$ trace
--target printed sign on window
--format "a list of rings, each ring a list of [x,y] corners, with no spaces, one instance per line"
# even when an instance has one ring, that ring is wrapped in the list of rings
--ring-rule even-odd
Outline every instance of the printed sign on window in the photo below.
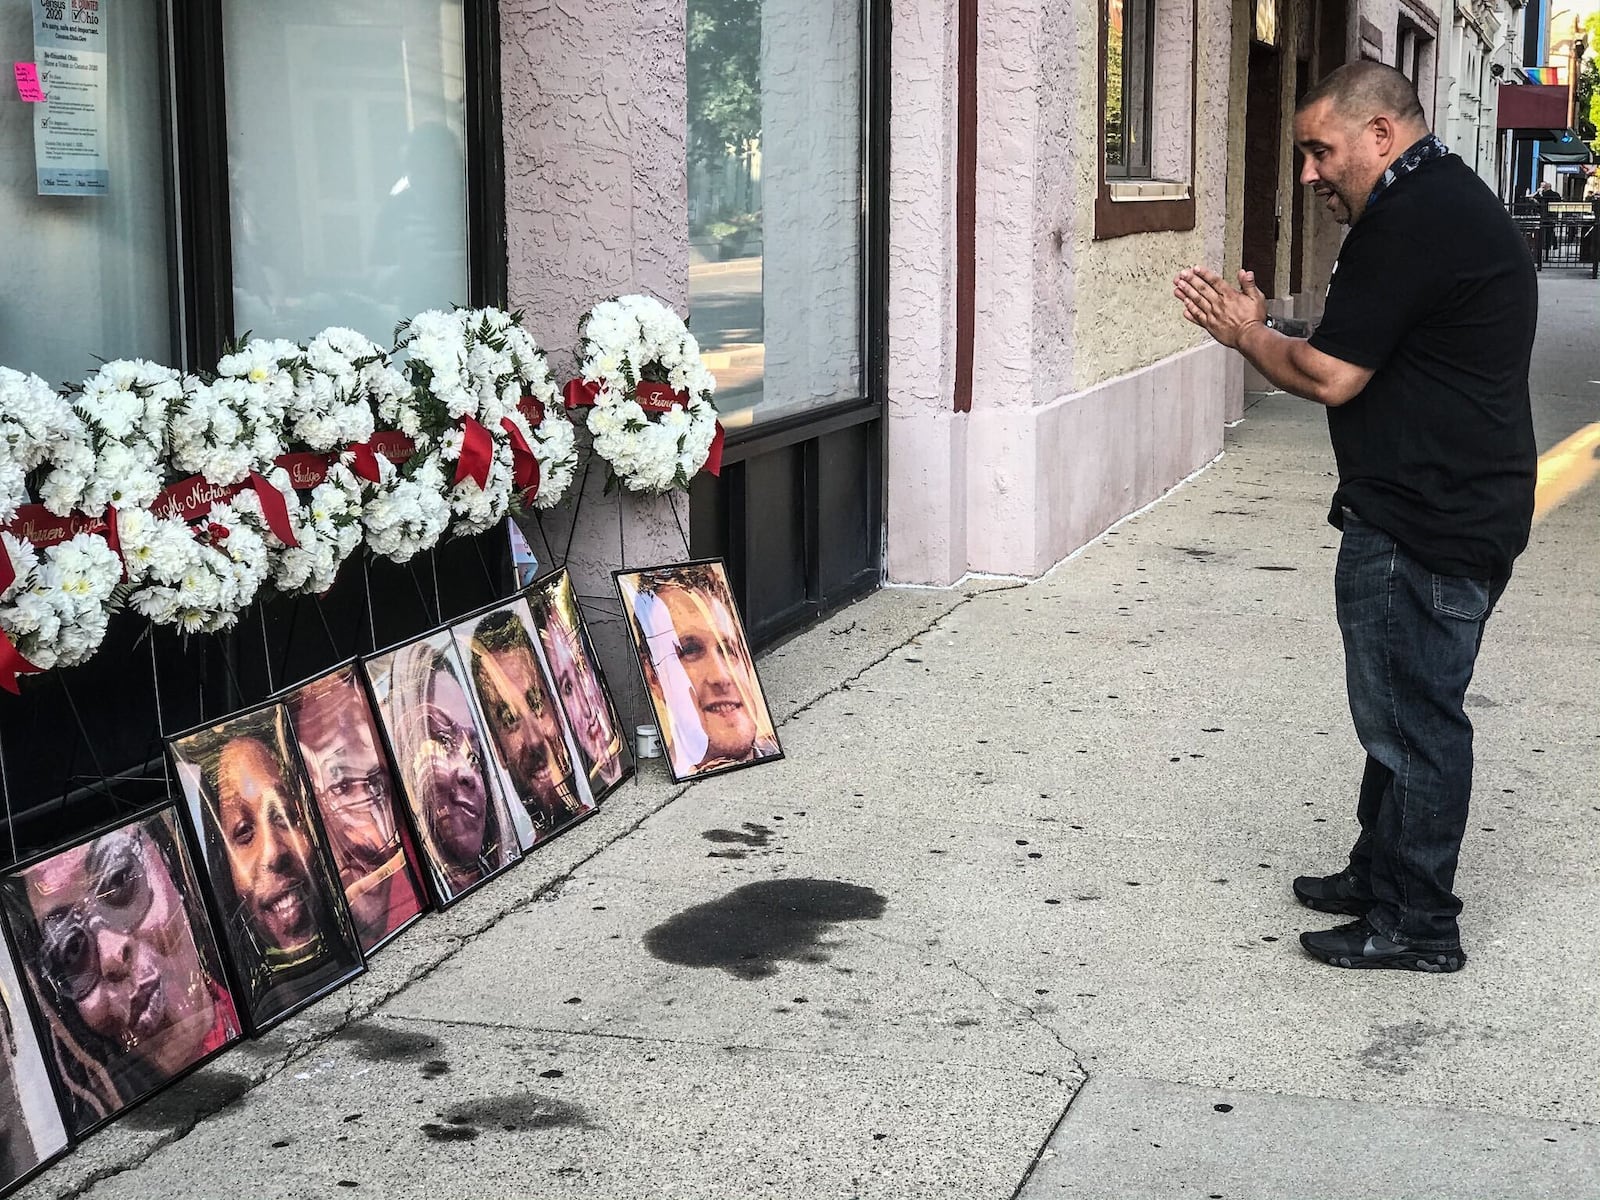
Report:
[[[107,119],[108,105],[105,9],[111,0],[33,0],[35,55],[39,82],[47,99],[35,105],[34,138],[38,195],[104,195],[110,190],[107,157]]]

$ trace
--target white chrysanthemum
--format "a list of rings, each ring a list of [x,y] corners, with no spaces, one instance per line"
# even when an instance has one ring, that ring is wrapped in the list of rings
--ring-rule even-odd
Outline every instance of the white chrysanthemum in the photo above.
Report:
[[[42,466],[77,463],[89,455],[87,429],[69,402],[40,377],[0,367],[0,466],[0,522],[12,520],[18,507],[29,500],[25,482],[26,474]]]
[[[450,520],[450,506],[446,494],[446,475],[436,455],[428,455],[415,465],[409,475],[380,458],[381,481],[368,489],[370,494],[361,511],[368,547],[373,554],[397,563],[405,563],[418,553],[433,548],[443,536]]]
[[[108,506],[149,504],[160,490],[169,449],[168,424],[171,411],[184,397],[184,379],[174,370],[141,360],[117,360],[107,363],[85,381],[70,401],[72,414],[81,422],[83,436],[62,452],[40,486],[41,501],[61,517],[74,510],[97,516]]]

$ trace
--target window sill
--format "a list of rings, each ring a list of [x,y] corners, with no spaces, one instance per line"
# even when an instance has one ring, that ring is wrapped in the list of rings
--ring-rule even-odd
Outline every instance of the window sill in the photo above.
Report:
[[[1113,203],[1188,200],[1190,192],[1188,181],[1177,182],[1154,180],[1111,180],[1107,184],[1108,199]]]
[[[1094,240],[1099,241],[1142,233],[1193,230],[1196,225],[1196,195],[1191,184],[1169,184],[1147,181],[1104,181],[1100,185],[1095,204],[1094,223]],[[1125,190],[1130,182],[1139,187],[1179,188],[1178,194],[1128,194]]]

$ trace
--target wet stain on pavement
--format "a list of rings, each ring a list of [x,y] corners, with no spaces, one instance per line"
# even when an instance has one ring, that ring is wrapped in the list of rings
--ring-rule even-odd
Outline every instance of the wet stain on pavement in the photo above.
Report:
[[[420,1126],[421,1131],[431,1140],[443,1142],[470,1141],[480,1136],[481,1130],[468,1126],[443,1125],[435,1123],[427,1123]]]
[[[1459,1041],[1459,1027],[1454,1021],[1437,1026],[1418,1020],[1395,1025],[1373,1028],[1374,1040],[1360,1052],[1361,1061],[1369,1068],[1387,1075],[1395,1076],[1407,1074],[1427,1045],[1441,1039]]]
[[[826,961],[824,936],[832,926],[841,922],[880,919],[886,907],[886,899],[873,889],[845,882],[802,878],[764,881],[741,887],[718,899],[690,907],[650,930],[643,939],[647,951],[662,961],[698,968],[719,968],[742,980],[754,980],[774,975],[781,960],[813,963]]]
[[[708,841],[734,848],[710,852],[709,857],[740,859],[746,857],[751,848],[764,848],[770,845],[774,830],[753,822],[744,822],[740,830],[714,829],[703,831],[701,836]]]
[[[769,828],[753,822],[744,822],[740,830],[714,829],[704,831],[701,836],[706,840],[724,844],[740,844],[753,847],[763,847],[769,844],[773,831]]]
[[[373,1022],[357,1022],[346,1027],[338,1036],[338,1040],[353,1042],[357,1053],[372,1061],[398,1061],[421,1057],[424,1053],[437,1049],[439,1044],[435,1038]]]
[[[214,1113],[242,1097],[253,1086],[250,1078],[239,1073],[216,1071],[197,1074],[167,1090],[127,1113],[120,1123],[133,1128],[148,1131],[161,1131],[187,1125],[198,1117]]]
[[[589,1125],[586,1110],[575,1104],[527,1093],[520,1093],[506,1096],[482,1098],[458,1103],[444,1110],[441,1115],[450,1126],[458,1128],[498,1128],[506,1132],[521,1132],[564,1127],[585,1127]]]

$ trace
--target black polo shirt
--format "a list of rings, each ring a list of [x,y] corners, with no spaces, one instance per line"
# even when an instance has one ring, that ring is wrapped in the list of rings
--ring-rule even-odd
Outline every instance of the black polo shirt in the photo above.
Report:
[[[1348,231],[1329,285],[1325,314],[1309,343],[1325,354],[1376,371],[1363,392],[1327,414],[1340,479],[1329,520],[1341,528],[1343,506],[1386,532],[1423,566],[1442,574],[1483,578],[1506,575],[1529,538],[1537,469],[1528,380],[1537,314],[1537,281],[1529,250],[1492,192],[1455,154],[1425,163],[1392,183]]]

